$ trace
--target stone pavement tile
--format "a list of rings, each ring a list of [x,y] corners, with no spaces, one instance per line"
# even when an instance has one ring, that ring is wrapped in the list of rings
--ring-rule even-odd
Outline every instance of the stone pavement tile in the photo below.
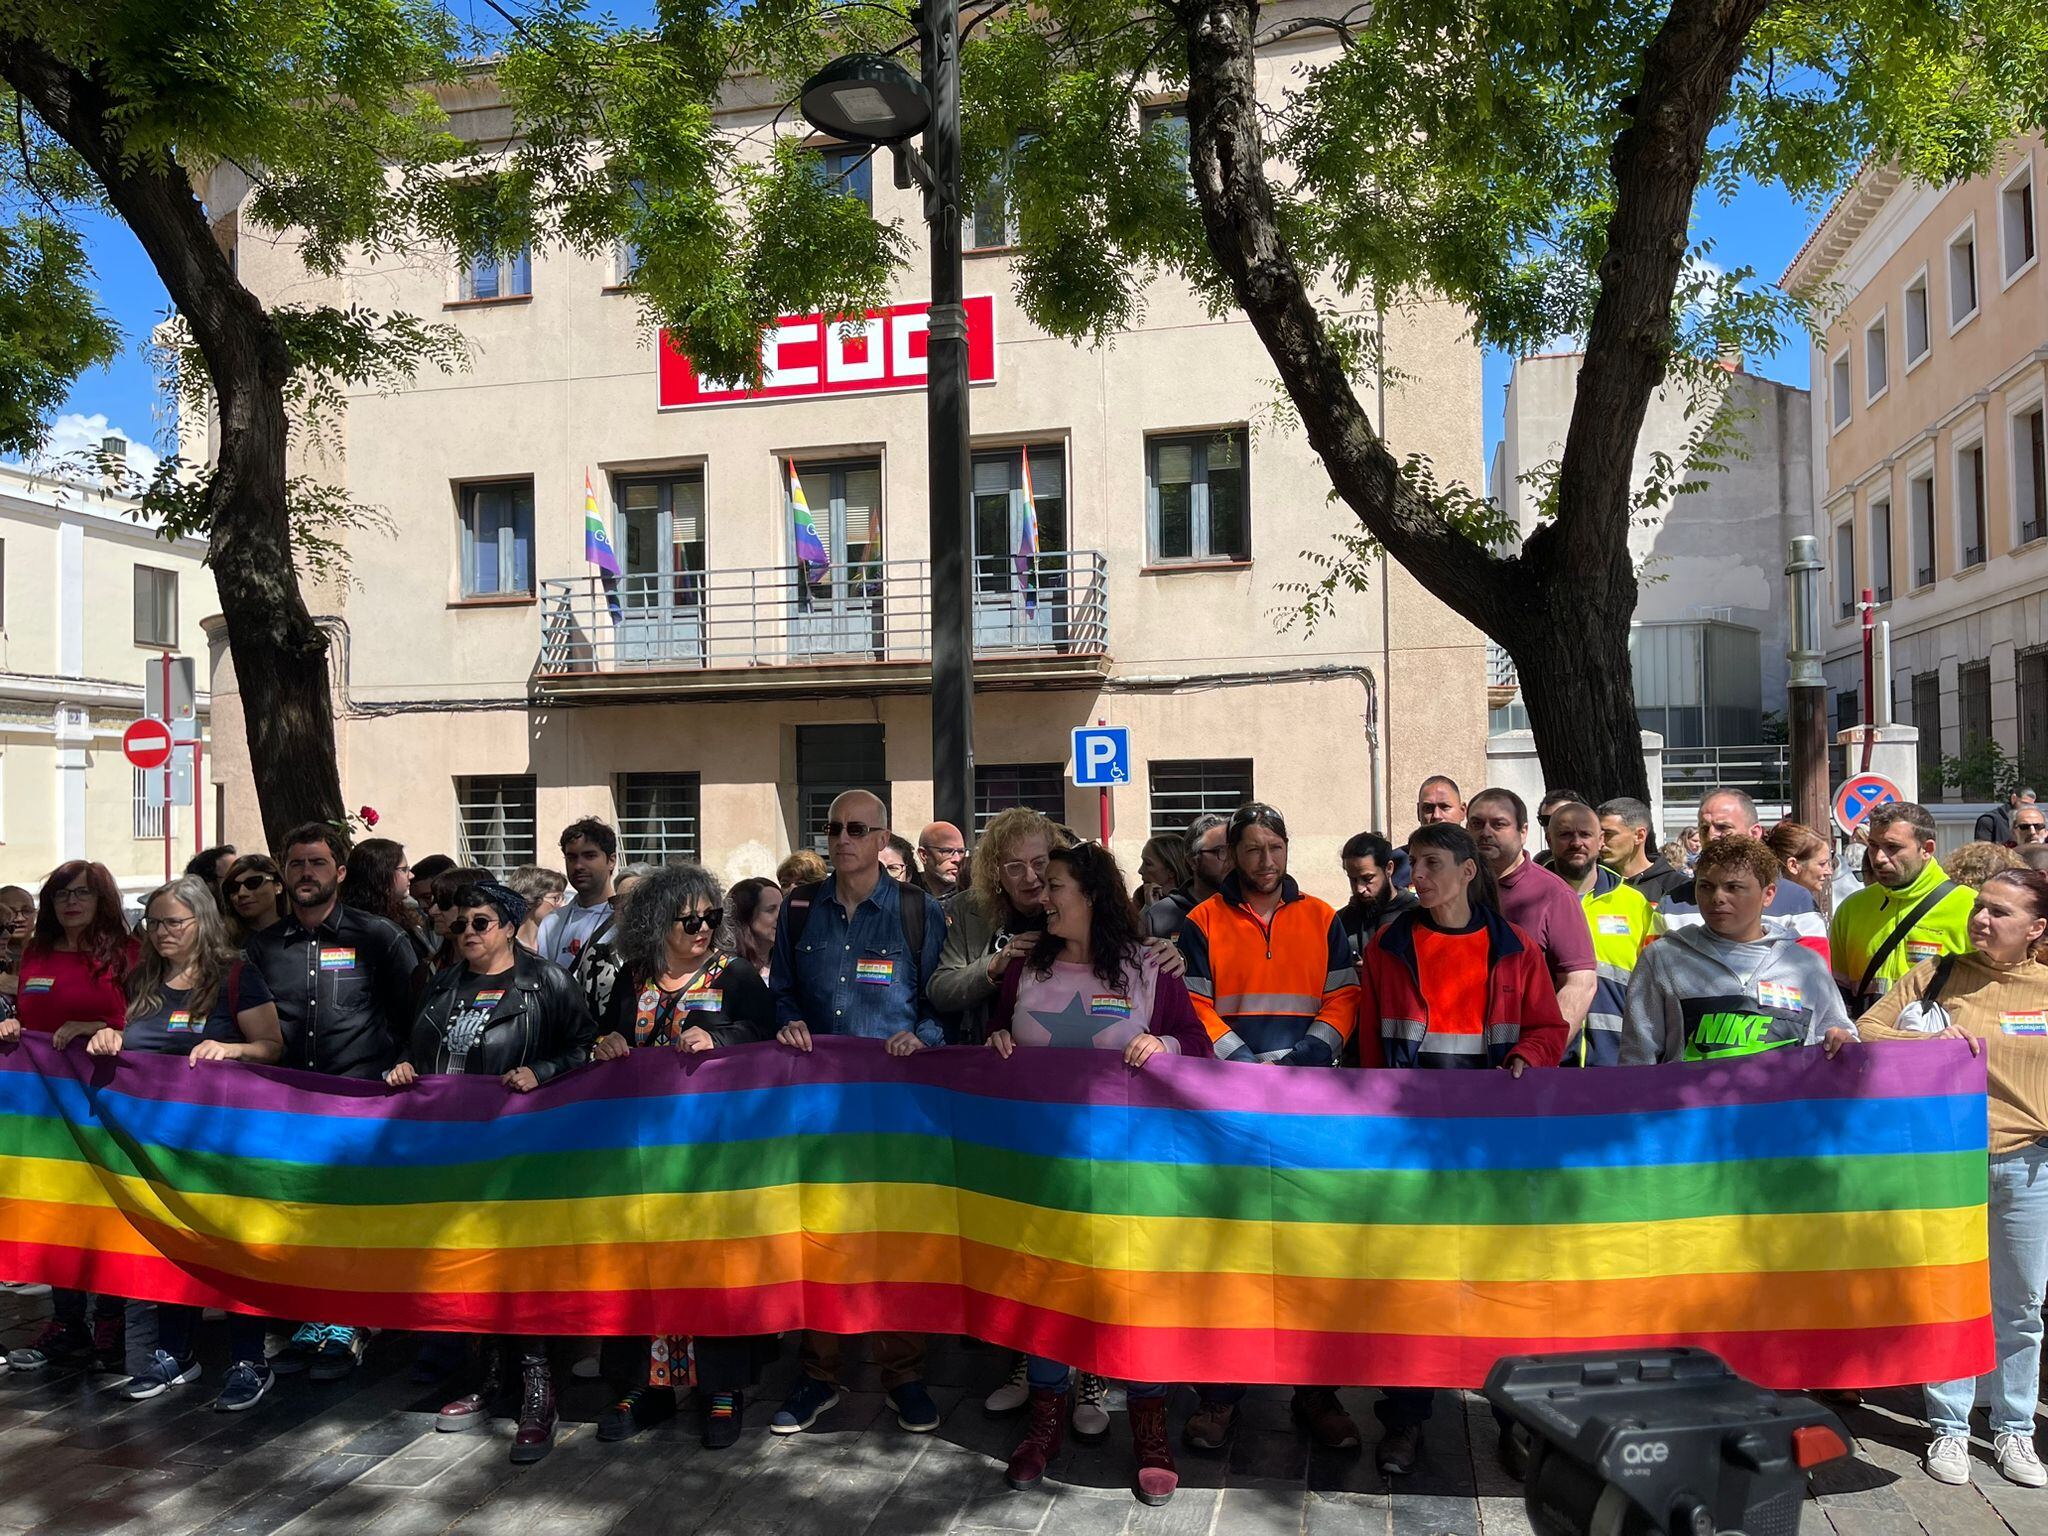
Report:
[[[1235,1536],[1298,1536],[1303,1527],[1304,1491],[1298,1478],[1288,1481],[1240,1479],[1233,1473],[1230,1484],[1222,1491],[1216,1530]]]
[[[97,1536],[112,1525],[145,1512],[172,1496],[189,1478],[189,1473],[177,1468],[134,1469],[122,1468],[126,1475],[83,1502],[74,1505],[33,1528],[38,1536]]]
[[[1391,1529],[1392,1499],[1385,1493],[1311,1490],[1303,1503],[1303,1536],[1387,1536]]]
[[[872,1512],[864,1517],[865,1529],[881,1536],[943,1536],[955,1527],[970,1500],[987,1493],[993,1484],[1000,1487],[1002,1466],[983,1454],[964,1448],[947,1438],[951,1415],[890,1491],[872,1506]],[[980,1415],[979,1399],[971,1399],[955,1412]],[[854,1521],[851,1528],[860,1529],[862,1521]]]
[[[1860,1509],[1838,1506],[1825,1510],[1825,1520],[1836,1536],[1926,1536],[1922,1526],[1909,1512],[1893,1509]],[[1937,1531],[1934,1536],[1946,1536]]]
[[[439,1475],[425,1484],[399,1489],[369,1482],[392,1463],[387,1460],[329,1495],[279,1531],[279,1536],[341,1536],[345,1533],[375,1531],[380,1536],[436,1536],[485,1503],[498,1488],[520,1474],[509,1461],[512,1427],[506,1424],[501,1432],[440,1436],[463,1444],[464,1454],[445,1465]]]
[[[777,1466],[791,1449],[784,1439],[762,1431],[748,1431],[736,1445],[723,1452],[706,1452],[694,1445],[678,1446],[679,1455],[662,1480],[643,1492],[639,1500],[618,1523],[617,1529],[638,1536],[693,1536],[700,1531],[721,1531],[726,1508],[753,1499],[756,1479]]]
[[[97,1463],[89,1451],[67,1450],[44,1444],[31,1455],[12,1460],[0,1485],[0,1527],[33,1528],[125,1481],[134,1469]]]
[[[1524,1499],[1519,1493],[1511,1498],[1502,1496],[1481,1496],[1477,1501],[1481,1536],[1533,1536],[1533,1529]]]
[[[1241,1422],[1226,1452],[1227,1483],[1233,1487],[1241,1483],[1283,1481],[1299,1488],[1305,1480],[1310,1446],[1290,1425],[1283,1429],[1268,1429]]]
[[[1049,1483],[1040,1490],[1015,1497],[1034,1499],[1046,1506],[1042,1529],[1046,1536],[1123,1536],[1133,1509],[1144,1507],[1126,1492],[1056,1487]]]
[[[374,1465],[379,1458],[337,1451],[321,1453],[291,1468],[289,1474],[266,1485],[253,1496],[239,1501],[234,1507],[192,1528],[196,1536],[269,1536]]]
[[[382,1461],[357,1481],[357,1485],[372,1488],[406,1489],[422,1487],[476,1453],[479,1445],[489,1437],[474,1433],[445,1433],[434,1430],[430,1414],[407,1414],[408,1418],[419,1419],[421,1431],[414,1440]]]
[[[1474,1498],[1428,1494],[1412,1494],[1397,1490],[1391,1501],[1391,1536],[1479,1536],[1478,1503]]]
[[[1482,1498],[1511,1499],[1519,1508],[1523,1499],[1523,1489],[1519,1481],[1510,1476],[1499,1460],[1498,1445],[1499,1427],[1484,1396],[1473,1393],[1460,1394],[1469,1448],[1474,1493]]]
[[[1973,1445],[1972,1468],[1972,1488],[1983,1498],[2006,1525],[2023,1536],[2048,1536],[2048,1490],[2027,1489],[2007,1482],[1997,1471],[1990,1458],[1989,1444]]]
[[[619,1472],[618,1452],[624,1452],[648,1476],[648,1448],[598,1442],[590,1425],[564,1423],[559,1426],[552,1450],[539,1462],[513,1468],[513,1476],[498,1485],[488,1501],[453,1526],[456,1530],[542,1528],[557,1516],[584,1514],[583,1495],[600,1485],[607,1471]],[[623,1515],[635,1499],[617,1497],[619,1478],[613,1478],[613,1519]],[[514,1427],[507,1422],[499,1449],[508,1464]]]
[[[1216,1523],[1223,1495],[1222,1490],[1190,1488],[1184,1484],[1166,1505],[1147,1506],[1131,1500],[1125,1530],[1127,1536],[1208,1536],[1212,1531],[1227,1536]],[[1048,1536],[1058,1535],[1048,1528]]]

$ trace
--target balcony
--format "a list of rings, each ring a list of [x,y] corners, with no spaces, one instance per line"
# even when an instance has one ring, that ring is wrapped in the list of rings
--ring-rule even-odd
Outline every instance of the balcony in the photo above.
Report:
[[[916,692],[929,687],[931,672],[931,578],[928,560],[859,562],[831,568],[823,580],[806,588],[794,566],[621,577],[614,585],[618,612],[598,575],[542,581],[540,593],[541,643],[530,686],[536,700],[817,695],[820,691]],[[1052,552],[1037,559],[1034,598],[1028,605],[1009,556],[980,556],[974,562],[974,651],[978,687],[1101,682],[1109,672],[1106,565],[1099,551]]]

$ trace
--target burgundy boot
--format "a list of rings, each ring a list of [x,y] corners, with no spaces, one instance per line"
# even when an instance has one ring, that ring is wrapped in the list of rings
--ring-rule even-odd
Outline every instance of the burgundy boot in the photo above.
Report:
[[[1010,1487],[1019,1491],[1029,1490],[1040,1482],[1049,1463],[1063,1447],[1067,1414],[1068,1393],[1033,1387],[1026,1407],[1027,1427],[1025,1436],[1009,1460],[1006,1476]]]
[[[542,1460],[551,1449],[557,1425],[557,1410],[550,1366],[545,1355],[527,1354],[521,1360],[521,1405],[518,1427],[510,1458],[514,1464],[528,1464]]]
[[[1164,1396],[1128,1397],[1127,1406],[1133,1438],[1136,1467],[1134,1494],[1143,1503],[1150,1506],[1162,1505],[1170,1499],[1178,1486],[1177,1469],[1170,1447],[1165,1418]]]

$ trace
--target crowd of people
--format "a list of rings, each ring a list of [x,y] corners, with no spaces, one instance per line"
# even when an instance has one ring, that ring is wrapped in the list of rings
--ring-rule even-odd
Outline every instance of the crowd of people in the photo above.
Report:
[[[1984,1378],[1926,1385],[1929,1475],[1967,1483],[1971,1407],[1986,1401],[1997,1470],[2027,1487],[2048,1484],[2032,1438],[2048,1252],[2048,821],[2026,791],[1943,866],[1930,813],[1916,804],[1883,805],[1859,835],[1857,871],[1838,875],[1830,837],[1790,821],[1766,828],[1742,789],[1710,790],[1686,834],[1660,844],[1647,804],[1552,791],[1535,810],[1504,787],[1471,795],[1440,774],[1422,783],[1406,841],[1362,830],[1340,852],[1351,899],[1337,910],[1299,887],[1283,813],[1256,802],[1145,843],[1134,888],[1109,850],[1024,807],[995,814],[971,849],[957,827],[935,822],[912,845],[893,834],[880,796],[851,790],[832,803],[824,843],[729,889],[700,864],[620,865],[614,828],[588,817],[561,831],[561,868],[496,873],[313,822],[291,831],[272,856],[214,848],[147,898],[137,933],[104,866],[68,861],[35,892],[0,889],[0,1042],[33,1030],[98,1057],[137,1051],[182,1055],[194,1069],[247,1061],[408,1088],[430,1074],[484,1074],[515,1095],[638,1050],[809,1049],[821,1034],[875,1039],[895,1057],[935,1048],[1113,1050],[1135,1071],[1162,1055],[1209,1057],[1248,1068],[1539,1071],[1718,1061],[1874,1039],[1961,1039],[1986,1059],[1990,1087],[1988,1237],[1998,1366]],[[673,1416],[687,1386],[702,1397],[704,1445],[730,1447],[775,1338],[465,1339],[428,1335],[420,1343],[420,1379],[453,1381],[439,1428],[515,1418],[514,1462],[544,1457],[556,1436],[556,1368],[580,1348],[615,1391],[597,1438],[619,1441]],[[1119,1397],[1130,1423],[1136,1496],[1159,1504],[1179,1483],[1162,1382],[1106,1383],[1054,1359],[1020,1356],[985,1408],[1025,1421],[1006,1478],[1019,1490],[1037,1485],[1067,1438],[1102,1439]],[[77,1360],[124,1373],[127,1396],[148,1399],[198,1378],[197,1311],[58,1289],[42,1335],[5,1357],[16,1372]],[[361,1362],[365,1330],[304,1318],[273,1351],[264,1319],[236,1313],[217,1409],[246,1411],[291,1373],[338,1380]],[[799,1340],[799,1372],[768,1427],[780,1435],[808,1430],[840,1400],[847,1340],[813,1331]],[[870,1334],[865,1347],[902,1429],[929,1433],[941,1417],[925,1382],[923,1335]],[[1417,1468],[1435,1393],[1391,1387],[1376,1397],[1378,1466],[1394,1478]],[[1243,1384],[1198,1382],[1181,1443],[1213,1454],[1237,1433]],[[1358,1448],[1360,1430],[1334,1388],[1295,1388],[1294,1421],[1320,1447]],[[1503,1423],[1498,1453],[1518,1475],[1527,1449]]]

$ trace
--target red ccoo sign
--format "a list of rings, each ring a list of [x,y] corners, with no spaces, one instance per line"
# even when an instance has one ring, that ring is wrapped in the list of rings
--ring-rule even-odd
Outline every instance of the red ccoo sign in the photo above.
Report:
[[[126,759],[136,768],[146,770],[161,769],[170,759],[173,749],[172,734],[163,722],[152,718],[144,718],[133,722],[123,733],[123,749]]]
[[[762,334],[762,382],[758,387],[701,377],[665,331],[661,334],[658,367],[658,406],[665,410],[721,404],[922,389],[927,382],[927,304],[913,303],[869,311],[863,319],[843,321],[818,315],[785,316]],[[964,299],[971,385],[992,382],[996,375],[993,298],[982,294]]]

